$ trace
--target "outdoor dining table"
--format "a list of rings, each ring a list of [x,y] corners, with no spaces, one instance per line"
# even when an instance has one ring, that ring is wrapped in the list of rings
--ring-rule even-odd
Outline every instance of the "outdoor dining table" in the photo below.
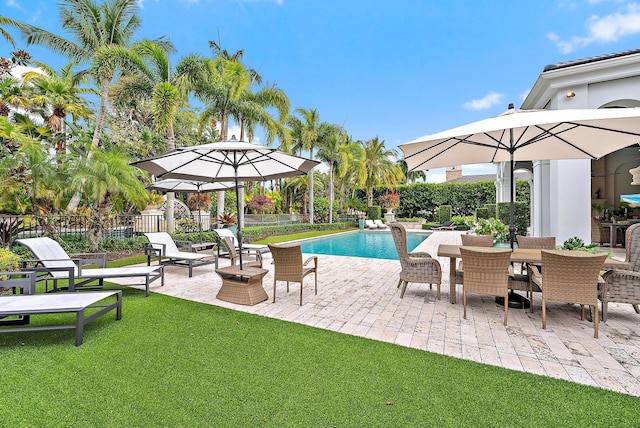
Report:
[[[621,223],[615,222],[617,223],[602,223],[602,227],[609,228],[610,234],[610,238],[609,245],[613,248],[617,246],[617,242],[618,230],[622,230],[623,235],[628,227],[632,225],[631,223]],[[621,245],[623,246],[626,244],[622,241]]]
[[[456,303],[456,271],[457,259],[461,258],[460,249],[463,245],[444,244],[440,244],[437,252],[437,256],[442,257],[448,257],[450,261],[450,292],[449,294],[451,303]],[[517,248],[512,250],[511,259],[512,263],[542,264],[542,250],[536,249],[521,249]],[[630,265],[626,262],[610,258],[606,258],[603,269],[628,269]],[[501,251],[505,248],[495,248],[496,251]],[[485,246],[483,249],[487,249]]]

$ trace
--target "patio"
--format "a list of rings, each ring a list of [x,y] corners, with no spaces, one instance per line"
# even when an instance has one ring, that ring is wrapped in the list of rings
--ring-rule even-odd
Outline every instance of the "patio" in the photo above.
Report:
[[[269,300],[251,307],[228,303],[214,298],[222,284],[212,265],[195,270],[192,278],[187,278],[183,269],[169,266],[165,271],[165,287],[152,284],[151,291],[245,312],[387,342],[515,370],[538,374],[633,395],[640,396],[640,318],[629,305],[610,304],[608,321],[600,324],[599,339],[593,339],[593,325],[587,321],[580,321],[580,307],[554,302],[547,304],[547,331],[541,328],[540,295],[534,295],[535,311],[509,308],[509,320],[506,328],[502,323],[502,307],[495,304],[493,297],[474,295],[468,296],[467,321],[462,318],[462,303],[450,304],[448,298],[449,259],[439,258],[443,271],[442,298],[435,300],[436,293],[425,284],[409,284],[404,299],[400,299],[400,291],[396,288],[400,266],[398,261],[332,256],[319,256],[318,295],[314,296],[312,289],[313,278],[308,278],[304,286],[303,305],[299,307],[299,285],[293,284],[289,293],[285,293],[285,283],[279,283],[276,304]],[[460,232],[435,232],[416,249],[435,255],[440,243],[458,244]],[[265,268],[270,270],[262,283],[271,298],[273,291],[271,255],[264,253]],[[220,267],[227,266],[229,259],[220,259]],[[458,302],[461,302],[461,286],[457,286]],[[615,258],[624,258],[620,250],[616,250]]]

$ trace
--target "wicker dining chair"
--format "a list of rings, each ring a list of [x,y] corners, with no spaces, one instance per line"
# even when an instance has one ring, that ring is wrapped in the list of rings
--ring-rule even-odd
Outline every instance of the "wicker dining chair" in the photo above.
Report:
[[[552,250],[556,249],[556,237],[534,237],[518,235],[516,237],[517,244],[520,249]],[[528,270],[527,264],[523,263],[521,265],[521,273],[525,275]],[[532,300],[532,296],[527,290],[528,297]],[[539,272],[541,269],[540,264],[537,264]],[[533,305],[531,305],[531,310],[533,313]]]
[[[429,254],[425,252],[407,252],[407,246],[406,231],[403,225],[393,221],[389,225],[399,258],[401,269],[399,280],[397,288],[402,284],[401,299],[404,295],[409,282],[418,283],[428,283],[430,287],[436,283],[437,291],[436,299],[440,299],[440,290],[442,275],[440,263]]]
[[[556,237],[533,237],[529,236],[517,235],[516,237],[518,248],[525,249],[529,249],[552,250],[556,249]]]
[[[312,273],[315,275],[315,293],[317,296],[317,274],[318,260],[317,256],[310,257],[303,262],[302,257],[302,253],[300,244],[277,245],[272,244],[268,245],[273,257],[274,268],[274,286],[273,301],[275,304],[276,298],[276,287],[277,281],[287,281],[287,293],[289,290],[289,282],[300,282],[300,305],[302,305],[302,299],[303,283],[304,277]],[[313,267],[304,267],[313,262]]]
[[[462,242],[463,246],[488,247],[492,247],[494,243],[494,237],[491,235],[478,235],[464,234],[460,235]]]
[[[581,305],[581,320],[585,319],[585,304],[593,307],[595,314],[592,318],[594,325],[594,338],[598,338],[598,324],[599,320],[598,307],[598,283],[600,271],[608,254],[594,254],[578,251],[554,250],[542,250],[542,263],[543,271],[540,275],[535,266],[531,268],[531,280],[542,289],[542,328],[546,330],[546,302],[549,300]]]
[[[626,257],[625,261],[630,264],[630,269],[613,269],[603,274],[603,278],[605,282],[601,287],[600,294],[600,299],[602,303],[602,311],[603,321],[607,320],[608,302],[628,303],[632,305],[636,313],[640,313],[639,305],[640,303],[640,224],[634,224],[627,229],[626,234]]]
[[[225,237],[220,240],[226,248],[228,252],[232,267],[238,263],[238,253],[232,239],[228,237]],[[243,259],[242,267],[257,267],[262,268],[263,264],[262,254],[260,252],[256,252],[257,260],[249,260]]]
[[[494,241],[494,237],[491,235],[478,235],[464,234],[460,235],[463,246],[486,247],[493,247]],[[463,278],[464,264],[462,260],[458,264],[456,271],[456,284],[462,284]]]
[[[465,248],[463,245],[460,249],[461,256],[464,265],[463,286],[463,316],[466,320],[466,309],[467,293],[474,293],[495,296],[499,296],[504,298],[504,325],[507,326],[508,312],[508,298],[509,291],[508,286],[510,271],[510,265],[511,249],[481,248]]]

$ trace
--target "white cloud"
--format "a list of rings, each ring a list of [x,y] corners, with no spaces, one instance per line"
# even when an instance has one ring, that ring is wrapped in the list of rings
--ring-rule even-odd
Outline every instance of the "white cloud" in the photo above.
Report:
[[[579,48],[587,46],[594,43],[607,43],[616,42],[622,38],[638,34],[640,33],[640,5],[637,3],[630,3],[618,11],[602,17],[595,15],[590,16],[586,21],[585,25],[588,33],[586,36],[573,36],[567,40],[562,40],[557,34],[552,32],[547,34],[547,38],[555,44],[560,51],[564,54],[570,53]]]
[[[467,110],[482,110],[487,109],[495,105],[502,103],[504,98],[504,94],[498,93],[493,91],[480,99],[475,99],[467,102],[463,104],[463,108]]]
[[[7,7],[12,7],[22,11],[26,10],[19,4],[19,3],[17,0],[6,0],[5,3]]]
[[[429,183],[442,183],[446,181],[446,173],[444,172],[436,172],[438,173],[432,172],[426,172],[426,182]]]

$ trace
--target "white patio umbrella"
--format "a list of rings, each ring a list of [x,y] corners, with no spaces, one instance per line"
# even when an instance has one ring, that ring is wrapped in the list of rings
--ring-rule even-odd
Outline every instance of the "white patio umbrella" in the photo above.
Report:
[[[514,161],[576,159],[596,159],[615,151],[640,142],[640,108],[540,110],[516,110],[511,103],[507,112],[497,116],[431,135],[425,136],[399,146],[410,171],[469,164],[503,162],[510,162],[511,174],[510,244],[512,249],[515,232],[513,216]]]
[[[209,182],[217,182],[234,181],[239,213],[242,208],[242,203],[239,198],[238,181],[264,181],[306,174],[310,170],[321,162],[319,162],[288,154],[274,149],[249,143],[237,141],[233,140],[188,147],[178,148],[168,153],[132,163],[132,165],[148,171],[158,178],[168,178]],[[242,269],[242,234],[240,221],[238,222],[237,235],[238,240],[240,269]]]
[[[189,180],[166,179],[154,182],[147,186],[147,188],[164,192],[195,192],[198,196],[197,201],[199,213],[201,208],[200,203],[200,193],[207,193],[216,191],[234,189],[234,182],[208,182]],[[202,226],[201,215],[199,214],[198,217],[198,224],[200,236],[200,243],[202,243]]]

